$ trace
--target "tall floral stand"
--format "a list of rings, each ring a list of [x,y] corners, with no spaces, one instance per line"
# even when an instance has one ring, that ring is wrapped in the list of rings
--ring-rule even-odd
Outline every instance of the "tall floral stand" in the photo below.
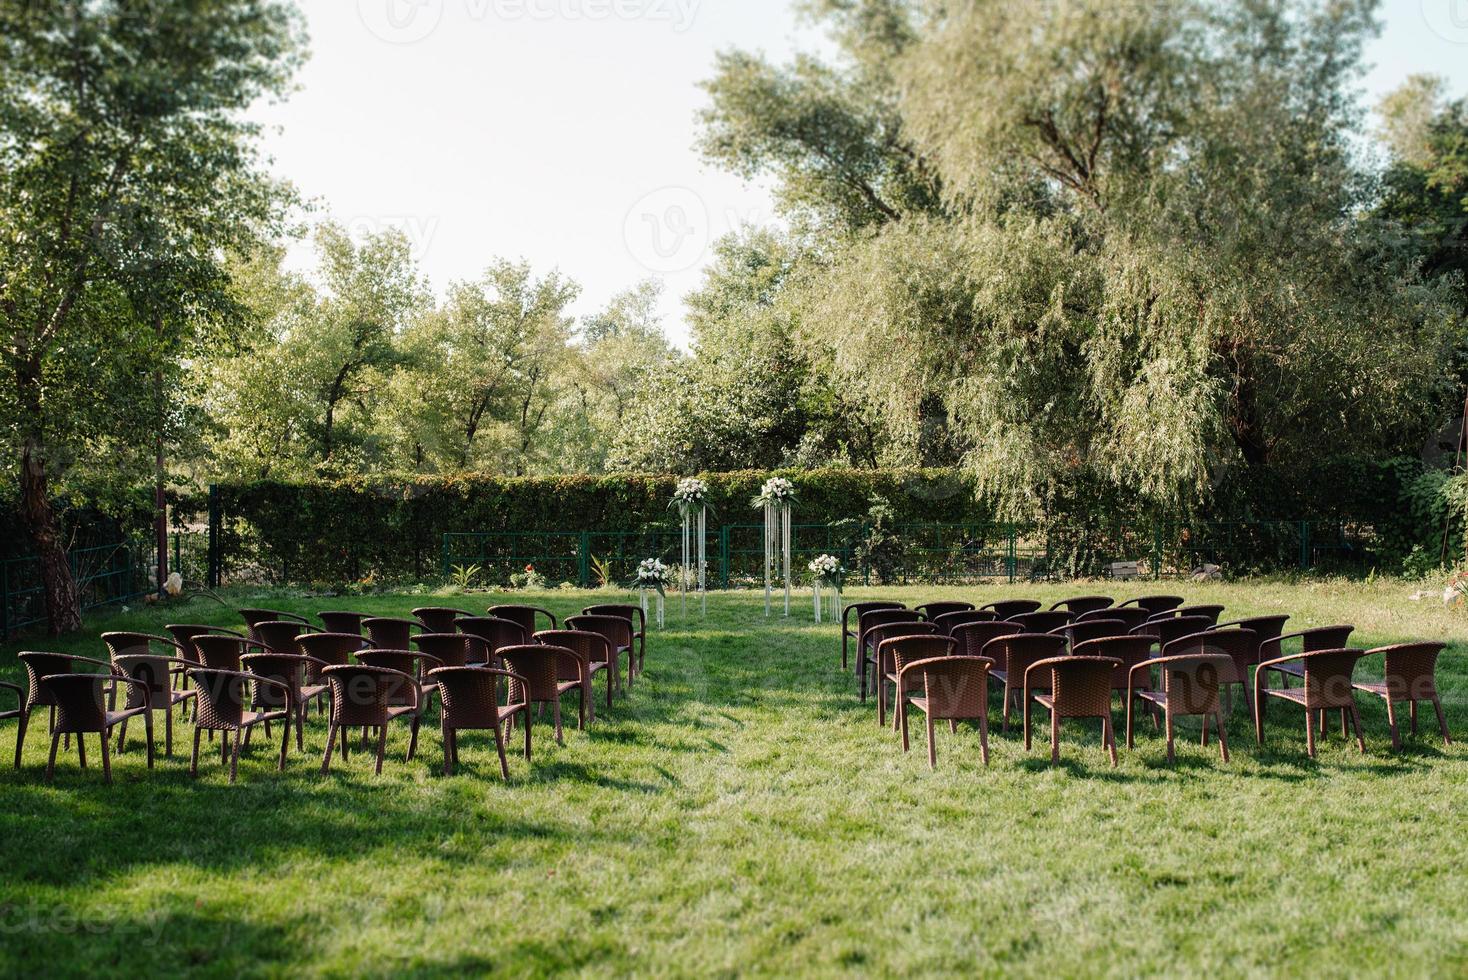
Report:
[[[788,617],[790,610],[791,586],[791,505],[786,501],[772,500],[764,504],[765,522],[765,609],[767,617],[771,615],[773,587],[777,582],[783,584],[784,604],[784,615]]]

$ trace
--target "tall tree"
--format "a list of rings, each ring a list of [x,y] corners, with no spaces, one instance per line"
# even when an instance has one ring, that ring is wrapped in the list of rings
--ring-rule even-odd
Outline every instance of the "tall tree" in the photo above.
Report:
[[[41,565],[49,622],[53,632],[79,627],[79,601],[50,498],[53,483],[99,431],[119,432],[108,408],[137,399],[139,375],[123,365],[162,364],[177,357],[209,322],[227,322],[232,315],[221,251],[247,252],[277,228],[286,194],[265,175],[254,147],[258,129],[243,114],[256,99],[284,94],[303,49],[295,9],[273,0],[58,0],[48,3],[0,0],[0,332],[0,379],[15,397],[4,417],[7,444],[18,464],[22,513]],[[159,416],[152,412],[148,429],[129,433],[132,443],[149,444]]]

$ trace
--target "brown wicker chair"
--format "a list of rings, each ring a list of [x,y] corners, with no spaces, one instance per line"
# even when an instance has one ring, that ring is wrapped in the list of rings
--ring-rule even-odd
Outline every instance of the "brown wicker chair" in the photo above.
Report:
[[[405,689],[399,692],[403,699],[395,704],[408,704],[407,697],[410,693],[418,698],[420,712],[428,710],[433,695],[437,693],[436,685],[426,678],[428,671],[446,665],[428,653],[407,650],[370,648],[355,653],[356,660],[361,664],[391,669],[413,677],[417,686],[414,691],[410,692]]]
[[[254,686],[251,708],[261,714],[266,737],[270,737],[270,722],[278,710],[286,713],[282,736],[287,742],[294,721],[298,751],[304,752],[304,731],[305,703],[321,696],[328,686],[323,683],[307,683],[308,676],[320,677],[322,671],[333,664],[301,654],[271,652],[246,655],[240,659],[245,672],[271,682]],[[248,748],[249,732],[246,728],[245,744]]]
[[[637,672],[642,673],[645,658],[647,634],[646,621],[646,614],[639,604],[599,604],[584,608],[581,615],[604,615],[619,616],[631,620],[633,629],[632,636],[637,646]]]
[[[1216,604],[1181,605],[1171,612],[1180,617],[1197,617],[1208,618],[1212,625],[1217,625],[1218,620],[1225,610],[1225,606]]]
[[[860,632],[860,618],[864,613],[877,610],[890,610],[905,609],[905,603],[890,601],[862,601],[846,605],[842,611],[841,649],[842,655],[842,669],[848,669],[848,641],[858,639]],[[858,625],[857,631],[852,631],[851,624],[854,615]]]
[[[1131,632],[1126,623],[1121,620],[1103,619],[1073,622],[1050,632],[1065,636],[1073,648],[1081,643],[1096,639],[1125,636]]]
[[[1395,711],[1395,704],[1408,703],[1412,735],[1418,734],[1417,704],[1425,700],[1433,705],[1444,744],[1452,744],[1435,679],[1436,664],[1445,644],[1437,642],[1417,642],[1380,647],[1367,651],[1366,657],[1381,655],[1384,659],[1382,682],[1356,681],[1353,685],[1355,689],[1381,698],[1385,701],[1394,750],[1402,747]]]
[[[362,622],[367,636],[369,647],[376,649],[393,650],[408,650],[415,630],[422,631],[422,626],[417,620],[389,617],[369,617]]]
[[[505,646],[522,645],[529,642],[530,634],[516,622],[494,617],[468,617],[458,620],[459,631],[477,639],[476,649],[470,655],[469,664],[482,663],[496,668],[499,664],[498,651]]]
[[[620,676],[616,668],[611,641],[602,634],[571,629],[539,631],[532,639],[537,643],[565,648],[574,652],[578,658],[577,668],[585,667],[585,681],[588,694],[592,691],[592,679],[597,672],[603,673],[606,686],[606,707],[611,709],[614,689],[620,690]],[[560,678],[563,681],[572,679],[567,672],[569,662],[562,659]],[[594,698],[592,700],[592,719],[594,719]]]
[[[952,635],[957,627],[970,623],[981,622],[994,622],[998,620],[993,612],[988,610],[968,610],[946,613],[935,617],[931,620],[943,634]]]
[[[372,614],[342,610],[317,612],[317,616],[322,624],[323,632],[343,634],[362,634],[362,622],[372,617]]]
[[[305,617],[283,611],[268,609],[239,609],[239,613],[246,625],[246,634],[252,639],[256,638],[255,627],[258,623],[273,621],[292,621],[297,622],[309,628],[315,627],[310,620]]]
[[[193,641],[199,635],[219,634],[241,637],[246,635],[237,631],[201,624],[169,624],[164,627],[176,643],[180,651],[179,655],[195,666],[203,664]],[[186,671],[180,679],[181,685],[186,689],[191,682]]]
[[[608,669],[614,676],[620,672],[619,658],[624,652],[628,658],[628,667],[626,673],[626,685],[629,689],[633,685],[634,672],[632,660],[633,625],[624,617],[579,615],[566,618],[565,629],[594,633],[605,638],[610,648],[611,658]],[[617,681],[619,690],[623,689],[620,676]]]
[[[1104,619],[1108,620],[1125,622],[1130,630],[1134,630],[1144,624],[1148,619],[1152,618],[1152,614],[1137,606],[1125,607],[1113,606],[1106,609],[1081,613],[1076,616],[1076,622],[1081,623]]]
[[[420,607],[412,610],[411,614],[421,625],[424,631],[435,634],[449,634],[457,632],[457,620],[461,617],[473,617],[474,613],[450,607]]]
[[[897,710],[904,752],[909,750],[908,705],[916,707],[925,714],[929,768],[936,768],[934,720],[948,719],[951,731],[955,731],[958,720],[976,720],[979,724],[982,762],[986,767],[989,763],[987,708],[988,672],[993,662],[984,657],[943,656],[907,663],[899,673],[898,687],[903,690],[922,690],[922,696],[913,695],[900,699]]]
[[[212,670],[239,671],[241,657],[250,651],[250,647],[259,647],[258,643],[235,635],[205,634],[194,637],[193,644],[202,666]]]
[[[0,721],[22,717],[26,698],[24,689],[19,685],[4,681],[0,681],[0,689],[12,691],[17,697],[17,708],[8,710],[0,711]]]
[[[1260,642],[1279,637],[1283,630],[1284,624],[1289,620],[1290,616],[1281,614],[1250,617],[1216,624],[1214,629],[1239,628],[1247,629],[1254,633]],[[1257,656],[1254,664],[1258,663]]]
[[[1116,660],[1120,663],[1112,677],[1112,691],[1121,693],[1125,697],[1131,697],[1127,692],[1133,688],[1132,667],[1150,661],[1153,642],[1152,637],[1145,635],[1129,634],[1124,636],[1102,637],[1072,645],[1071,654],[1079,656],[1102,657]],[[1129,699],[1124,707],[1131,711],[1131,704]],[[1144,683],[1138,689],[1146,688]]]
[[[14,764],[17,770],[21,767],[23,746],[32,713],[38,707],[47,707],[49,716],[48,730],[54,732],[57,702],[52,695],[40,682],[49,675],[77,673],[81,665],[98,668],[106,673],[113,669],[107,661],[83,656],[45,652],[28,651],[18,654],[18,658],[26,669],[28,682],[26,695],[18,716],[18,725]]]
[[[558,628],[558,621],[554,614],[542,607],[520,604],[508,604],[488,607],[488,614],[492,617],[510,620],[520,625],[528,637],[538,630],[536,615],[543,615],[549,620],[551,629]]]
[[[1226,711],[1232,713],[1232,687],[1237,684],[1242,686],[1245,700],[1252,717],[1253,697],[1249,676],[1249,668],[1257,663],[1258,637],[1251,630],[1230,627],[1210,629],[1205,632],[1183,637],[1170,641],[1161,650],[1162,656],[1189,655],[1223,655],[1229,657],[1229,665],[1220,672],[1219,683],[1221,687]]]
[[[874,690],[881,675],[876,649],[883,640],[898,636],[935,634],[939,631],[935,624],[914,619],[880,622],[863,629],[859,645],[859,685],[860,699],[864,704],[869,690]],[[881,610],[864,615],[863,620],[878,615]],[[909,615],[916,615],[909,611],[903,610]]]
[[[1059,763],[1059,732],[1062,719],[1100,718],[1103,728],[1103,740],[1114,768],[1118,763],[1111,717],[1111,694],[1113,673],[1121,662],[1109,657],[1059,656],[1031,663],[1024,672],[1024,731],[1026,752],[1031,748],[1031,716],[1033,703],[1039,703],[1051,712],[1051,762]]]
[[[989,676],[1002,685],[1002,731],[1008,732],[1011,707],[1018,701],[1023,706],[1022,696],[1024,681],[1029,667],[1034,663],[1053,659],[1065,652],[1065,638],[1056,635],[1015,633],[990,640],[983,648],[981,655],[992,660],[996,666],[989,671]]]
[[[1020,627],[1013,622],[1002,620],[995,620],[986,622],[975,622],[962,624],[954,628],[951,633],[957,644],[957,656],[982,656],[983,647],[991,640],[999,636],[1014,635],[1021,632]]]
[[[922,619],[929,621],[935,621],[939,616],[950,613],[975,611],[974,603],[955,600],[942,600],[917,605],[912,608]]]
[[[870,666],[873,648],[864,639],[868,630],[875,626],[897,623],[920,622],[920,616],[914,611],[900,604],[890,604],[864,610],[857,617],[857,628],[855,633],[856,645],[853,668],[859,679]]]
[[[574,688],[580,688],[580,681],[560,681],[560,663],[563,658],[574,658],[575,654],[566,648],[537,644],[504,648],[501,654],[507,670],[519,676],[509,686],[511,703],[522,701],[531,706],[550,706],[557,744],[563,743],[561,707],[561,695]],[[583,704],[587,701],[586,692],[581,690]],[[530,718],[528,708],[525,717]]]
[[[259,688],[276,687],[283,702],[289,695],[286,685],[259,675],[243,671],[195,668],[190,671],[198,696],[197,710],[189,774],[197,776],[201,735],[206,731],[221,733],[221,764],[229,764],[229,782],[234,783],[237,778],[238,762],[242,744],[255,726],[277,720],[283,723],[278,769],[283,771],[289,744],[290,707],[259,711],[245,707],[266,699],[259,697]],[[234,749],[231,753],[231,735]]]
[[[1221,693],[1226,678],[1231,675],[1234,665],[1232,658],[1224,654],[1192,653],[1177,655],[1167,655],[1134,665],[1130,668],[1126,718],[1127,746],[1134,749],[1133,701],[1138,698],[1160,708],[1164,714],[1168,764],[1175,762],[1175,718],[1181,716],[1199,716],[1203,718],[1202,745],[1208,745],[1208,718],[1215,718],[1222,761],[1229,762],[1225,716]],[[1160,686],[1155,688],[1149,674],[1155,666],[1161,673]]]
[[[1211,621],[1205,617],[1154,617],[1133,631],[1133,635],[1146,635],[1154,638],[1160,651],[1175,640],[1208,630],[1212,627]]]
[[[503,778],[509,778],[504,738],[504,726],[518,714],[523,714],[525,731],[524,754],[527,761],[531,759],[532,720],[526,702],[498,705],[498,689],[501,678],[520,684],[519,690],[524,691],[525,679],[513,672],[494,668],[461,666],[438,668],[430,672],[430,678],[438,684],[442,707],[441,726],[444,743],[444,774],[449,777],[458,761],[458,732],[466,730],[491,730],[494,736]]]
[[[433,657],[442,667],[469,666],[469,659],[474,647],[474,637],[461,633],[447,632],[449,633],[420,633],[411,638],[419,651]]]
[[[346,632],[305,633],[296,639],[296,650],[308,658],[303,685],[320,691],[314,699],[317,703],[319,713],[323,699],[329,697],[329,688],[322,674],[325,666],[338,666],[350,663],[352,655],[367,648],[367,640],[358,632]]]
[[[1037,611],[1033,612],[1017,614],[1006,618],[1020,626],[1023,632],[1030,633],[1046,633],[1059,630],[1070,624],[1073,618],[1068,612],[1060,611]]]
[[[165,732],[165,757],[172,757],[173,735],[172,708],[184,705],[184,715],[195,694],[181,683],[187,669],[197,665],[185,655],[185,647],[170,638],[137,632],[106,632],[100,637],[108,649],[113,673],[127,676],[141,682],[144,688],[129,686],[125,708],[145,707],[142,691],[147,690],[146,705],[149,711],[158,710],[163,712]],[[118,727],[118,742],[116,751],[120,754],[124,751],[127,723],[125,718]],[[116,688],[109,699],[109,709],[116,709]],[[166,652],[155,652],[160,647]]]
[[[1067,598],[1053,604],[1049,609],[1066,611],[1077,617],[1085,613],[1108,609],[1114,605],[1114,600],[1111,596],[1091,595]]]
[[[387,726],[393,720],[407,720],[411,726],[411,738],[406,760],[411,762],[416,752],[418,731],[421,722],[423,697],[417,683],[410,674],[388,668],[358,663],[325,668],[323,673],[332,690],[332,719],[322,766],[322,774],[328,773],[335,743],[339,734],[343,761],[347,761],[350,728],[377,729],[375,773],[380,775],[385,754]]]
[[[1147,595],[1126,600],[1118,604],[1118,608],[1135,607],[1143,609],[1153,616],[1176,608],[1183,605],[1185,601],[1182,597],[1169,595]]]
[[[110,674],[78,673],[74,674],[48,674],[40,678],[40,686],[56,709],[56,714],[46,775],[48,782],[53,778],[57,752],[63,735],[76,735],[81,768],[86,768],[84,737],[87,733],[100,735],[104,782],[111,784],[109,741],[112,729],[133,716],[142,715],[145,724],[147,747],[147,767],[154,768],[154,749],[152,719],[148,704],[147,685],[124,675]],[[142,688],[139,707],[113,711],[103,705],[108,688],[120,685]]]
[[[1323,650],[1345,649],[1354,627],[1343,624],[1305,629],[1262,639],[1259,644],[1260,662],[1283,657],[1285,642],[1292,640],[1300,640],[1302,653]],[[1285,685],[1289,684],[1289,678],[1302,678],[1304,668],[1303,663],[1287,659],[1270,669],[1280,674]],[[1256,675],[1256,684],[1267,684],[1268,678],[1261,679]]]
[[[898,718],[897,705],[909,692],[899,680],[902,668],[911,662],[954,655],[957,643],[950,637],[935,632],[930,634],[910,634],[883,639],[877,645],[877,656],[880,666],[877,676],[878,724],[886,724],[886,693],[888,685],[893,685],[894,696],[893,728],[897,726]]]
[[[979,607],[980,609],[993,611],[999,619],[1010,619],[1017,615],[1038,611],[1042,608],[1042,603],[1036,600],[1028,599],[1009,599],[1007,600],[998,600]]]
[[[1302,652],[1278,657],[1261,663],[1255,677],[1255,721],[1257,741],[1262,747],[1265,697],[1273,697],[1299,705],[1305,709],[1306,719],[1307,751],[1311,758],[1316,756],[1315,718],[1318,711],[1322,720],[1322,734],[1324,713],[1332,708],[1341,710],[1354,726],[1359,751],[1364,754],[1365,748],[1360,726],[1359,713],[1354,699],[1353,672],[1357,661],[1366,654],[1364,650],[1343,648]],[[1272,689],[1267,686],[1266,672],[1290,661],[1299,661],[1303,685],[1291,688]]]

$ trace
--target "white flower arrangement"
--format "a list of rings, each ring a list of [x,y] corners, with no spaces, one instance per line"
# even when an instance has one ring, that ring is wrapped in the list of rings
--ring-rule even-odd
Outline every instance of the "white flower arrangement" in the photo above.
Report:
[[[665,586],[671,579],[671,569],[658,558],[649,558],[640,562],[637,568],[634,583],[635,587],[642,589],[655,589],[662,595]]]
[[[813,575],[818,584],[839,589],[844,579],[846,571],[842,563],[836,556],[828,554],[822,554],[813,559],[808,565],[808,569]]]
[[[706,482],[700,479],[691,477],[682,479],[678,483],[673,495],[673,501],[675,505],[686,507],[696,507],[705,503],[708,493],[708,486]]]
[[[761,507],[771,504],[777,504],[794,503],[796,495],[795,485],[789,479],[778,477],[772,477],[763,484],[760,493],[752,502],[754,507]]]

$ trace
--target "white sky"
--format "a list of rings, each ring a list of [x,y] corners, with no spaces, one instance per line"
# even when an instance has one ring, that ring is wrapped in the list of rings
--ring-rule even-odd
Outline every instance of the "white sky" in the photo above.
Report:
[[[650,275],[663,279],[665,328],[675,342],[686,344],[682,297],[698,285],[710,242],[743,222],[761,223],[772,217],[768,192],[703,164],[694,149],[696,112],[705,102],[697,83],[711,74],[715,52],[733,47],[763,51],[778,62],[821,43],[794,18],[790,0],[304,0],[313,56],[298,78],[300,88],[286,104],[262,109],[257,115],[273,127],[266,146],[278,173],[292,180],[320,209],[358,232],[396,226],[408,233],[421,269],[440,294],[450,281],[475,277],[494,257],[526,258],[541,272],[557,267],[584,287],[574,312],[590,314],[619,291]],[[1468,96],[1468,0],[1383,0],[1385,33],[1370,51],[1369,97],[1373,99],[1416,71],[1447,75],[1454,93]],[[299,248],[291,256],[298,268],[310,266],[309,249]]]

